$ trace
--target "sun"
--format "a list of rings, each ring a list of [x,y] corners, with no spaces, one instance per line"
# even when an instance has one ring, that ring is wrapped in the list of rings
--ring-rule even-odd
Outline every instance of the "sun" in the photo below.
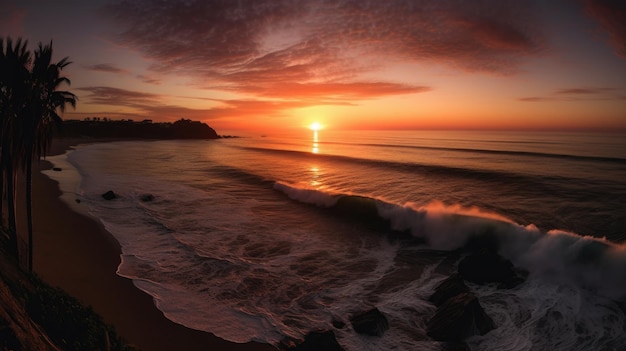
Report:
[[[314,131],[318,131],[322,129],[324,127],[318,122],[313,122],[307,127],[310,129]]]

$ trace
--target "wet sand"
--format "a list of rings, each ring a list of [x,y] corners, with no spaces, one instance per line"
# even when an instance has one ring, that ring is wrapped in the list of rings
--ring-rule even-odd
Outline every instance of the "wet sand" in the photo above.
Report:
[[[218,350],[267,351],[276,349],[269,345],[257,343],[238,344],[226,341],[208,333],[187,328],[168,320],[155,306],[152,297],[135,287],[131,280],[118,276],[116,271],[120,261],[120,246],[111,234],[107,232],[99,221],[75,212],[59,198],[61,194],[57,183],[39,171],[51,168],[51,163],[42,160],[33,170],[34,271],[43,279],[50,284],[61,288],[80,300],[84,304],[92,307],[109,324],[114,325],[118,333],[130,343],[145,351],[176,350]],[[73,145],[86,142],[80,139],[54,140],[50,155],[60,154]],[[24,226],[24,222],[20,221],[20,226]]]

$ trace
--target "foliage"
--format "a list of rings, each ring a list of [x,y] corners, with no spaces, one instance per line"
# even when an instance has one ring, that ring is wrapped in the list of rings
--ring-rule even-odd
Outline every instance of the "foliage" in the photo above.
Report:
[[[31,280],[33,287],[27,288],[23,285],[15,285],[11,286],[15,295],[20,297],[25,303],[26,310],[32,320],[40,326],[57,346],[66,351],[98,350],[107,351],[130,351],[135,349],[118,336],[112,327],[104,323],[101,317],[90,308],[84,306],[77,300],[60,289],[51,287],[40,279],[33,276]]]
[[[61,76],[61,71],[70,63],[66,57],[56,63],[52,61],[53,52],[51,43],[47,45],[39,44],[33,55],[27,48],[27,42],[19,39],[14,43],[9,37],[5,41],[0,38],[0,171],[0,191],[3,195],[0,199],[7,198],[8,229],[11,251],[19,257],[18,236],[16,230],[15,206],[17,169],[21,168],[25,172],[26,196],[26,210],[28,230],[27,243],[28,252],[26,256],[28,269],[32,271],[32,195],[31,191],[32,171],[32,162],[45,154],[50,144],[53,125],[63,122],[57,112],[63,112],[66,105],[76,106],[76,96],[69,92],[60,90],[60,86],[71,83],[66,77]],[[0,214],[4,212],[4,202],[0,202]],[[4,227],[4,218],[0,222]]]

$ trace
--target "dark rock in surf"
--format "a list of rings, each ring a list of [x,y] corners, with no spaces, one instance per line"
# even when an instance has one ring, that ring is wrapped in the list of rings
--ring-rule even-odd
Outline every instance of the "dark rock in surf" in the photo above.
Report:
[[[470,351],[470,349],[468,345],[464,342],[445,342],[441,344],[441,347],[442,351]]]
[[[435,292],[430,296],[429,301],[436,305],[436,306],[440,306],[444,303],[450,298],[463,293],[469,292],[469,289],[462,278],[459,274],[453,274],[443,281],[435,288]]]
[[[154,200],[156,198],[151,194],[145,194],[141,196],[140,199],[143,202],[150,202]]]
[[[117,195],[112,191],[110,190],[103,194],[102,193],[102,197],[106,200],[112,200],[117,198]]]
[[[376,307],[367,311],[357,315],[353,316],[350,320],[353,328],[356,332],[360,334],[364,334],[374,336],[382,336],[385,331],[389,329],[389,324],[387,318]]]
[[[337,329],[343,329],[345,327],[346,323],[342,321],[337,319],[333,319],[331,322],[332,325]]]
[[[313,331],[307,334],[303,342],[298,345],[294,347],[290,347],[286,350],[297,351],[318,351],[322,350],[333,351],[342,351],[344,350],[339,344],[336,339],[336,336],[332,330],[326,330],[322,331]]]
[[[371,198],[360,196],[341,196],[333,207],[331,207],[331,211],[335,214],[345,219],[356,221],[370,228],[379,229],[388,229],[390,226],[389,221],[379,215],[376,200]]]
[[[427,323],[427,334],[434,339],[440,341],[461,341],[473,335],[483,335],[496,328],[492,319],[485,313],[476,296],[471,293],[462,293],[447,300],[442,306],[438,308],[435,314]]]
[[[494,283],[500,283],[499,287],[504,288],[511,288],[518,285],[524,281],[524,278],[517,274],[512,263],[495,252],[491,250],[484,249],[463,258],[459,263],[458,268],[458,272],[463,279],[479,284]]]

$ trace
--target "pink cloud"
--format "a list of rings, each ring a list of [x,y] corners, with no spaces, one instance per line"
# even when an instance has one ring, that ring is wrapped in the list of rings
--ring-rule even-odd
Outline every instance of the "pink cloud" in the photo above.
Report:
[[[120,74],[126,74],[131,73],[127,70],[119,68],[114,65],[110,64],[103,63],[101,64],[97,64],[85,67],[90,70],[109,73]]]
[[[374,56],[416,61],[426,60],[451,65],[464,70],[508,74],[519,70],[519,59],[536,53],[541,47],[538,33],[533,30],[533,10],[526,1],[522,4],[516,1],[484,1],[460,2],[448,0],[434,1],[377,0],[347,1],[314,0],[308,1],[268,0],[242,1],[134,1],[122,0],[107,7],[106,11],[123,29],[116,38],[119,43],[135,48],[154,62],[153,69],[160,72],[178,72],[236,83],[241,79],[278,82],[287,80],[302,83],[315,79],[324,80],[342,78],[347,81],[360,70],[367,70],[367,65],[358,65],[358,55],[364,53]],[[278,33],[291,38],[274,50],[266,43],[271,33]]]
[[[141,75],[137,75],[136,77],[143,82],[147,84],[158,85],[159,85],[163,82],[159,79],[151,76]]]
[[[609,36],[609,41],[613,47],[617,55],[623,58],[626,58],[626,2],[618,0],[586,0],[586,5],[587,13],[599,23],[601,27]]]
[[[410,94],[427,92],[433,90],[429,87],[380,82],[361,82],[339,83],[335,82],[323,83],[312,83],[304,84],[287,82],[282,84],[258,85],[251,85],[236,89],[241,92],[253,93],[259,96],[303,99],[310,98],[330,98],[338,100],[358,100],[393,95]]]

